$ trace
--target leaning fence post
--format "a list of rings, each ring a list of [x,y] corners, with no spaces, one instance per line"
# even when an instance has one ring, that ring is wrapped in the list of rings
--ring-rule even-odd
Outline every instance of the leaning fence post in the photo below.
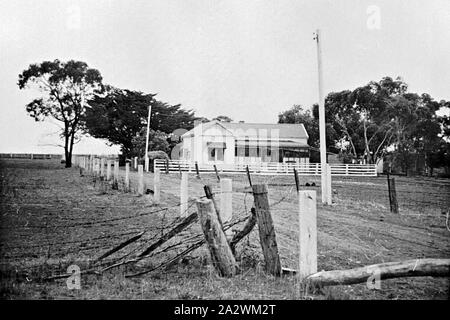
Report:
[[[220,179],[220,204],[219,215],[220,213],[222,223],[228,222],[232,220],[232,200],[233,196],[232,191],[232,179]],[[225,231],[227,236],[232,236],[232,232],[231,228]]]
[[[143,195],[144,193],[144,174],[143,176],[144,170],[143,165],[138,165],[138,193],[139,195]]]
[[[195,166],[197,178],[200,179],[200,174],[198,164],[199,163],[195,162]]]
[[[299,192],[299,273],[300,280],[312,274],[317,272],[317,230],[316,191],[307,190]]]
[[[108,182],[111,178],[111,168],[112,160],[109,160],[108,158],[107,163],[107,168],[106,179]]]
[[[257,220],[259,231],[260,242],[265,260],[265,267],[266,271],[274,275],[279,276],[281,275],[281,266],[273,222],[270,212],[268,197],[268,188],[266,184],[261,185],[254,185],[252,187]]]
[[[160,200],[160,169],[155,167],[154,168],[154,202],[155,204],[159,204]]]
[[[180,213],[181,217],[187,216],[188,212],[188,173],[184,172],[183,171],[180,186]]]
[[[130,181],[129,177],[130,167],[130,163],[127,161],[125,165],[125,190],[128,192],[130,188]]]
[[[214,166],[214,168],[216,175],[218,181],[220,182],[220,178],[217,168],[216,164],[212,165]]]
[[[222,230],[220,225],[211,200],[207,199],[197,200],[197,207],[199,219],[211,256],[212,261],[215,268],[221,276],[228,277],[235,275],[237,268],[236,261],[229,245],[228,244],[226,236]]]

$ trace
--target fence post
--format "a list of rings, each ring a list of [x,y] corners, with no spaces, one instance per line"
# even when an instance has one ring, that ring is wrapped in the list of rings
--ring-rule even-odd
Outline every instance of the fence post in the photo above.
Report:
[[[130,167],[130,163],[127,161],[125,165],[125,190],[128,192],[130,188],[130,181],[129,177]]]
[[[398,208],[398,204],[396,195],[395,178],[389,178],[389,174],[388,176],[388,188],[389,196],[390,208],[390,212],[392,212],[398,214],[399,210]]]
[[[111,166],[112,160],[107,159],[109,160],[107,160],[107,166],[106,179],[108,182],[111,178]]]
[[[331,170],[331,166],[328,164],[326,164],[327,168],[327,175],[326,180],[327,186],[326,191],[327,189],[326,202],[329,205],[333,204],[332,203],[332,181]]]
[[[114,173],[113,182],[113,186],[117,191],[119,188],[119,161],[114,161]]]
[[[169,174],[169,161],[170,160],[166,159],[165,164],[166,170],[166,174]]]
[[[138,193],[139,195],[143,195],[144,193],[144,177],[143,173],[144,170],[143,165],[138,165]]]
[[[297,193],[299,190],[299,182],[298,173],[296,169],[294,167],[293,171],[294,169],[294,175],[296,187]]]
[[[300,280],[312,274],[317,272],[317,226],[316,195],[316,191],[307,190],[299,192],[299,274]]]
[[[345,174],[348,175],[349,175],[349,166],[347,163],[345,166]]]
[[[218,181],[220,182],[220,178],[217,168],[216,164],[212,165],[214,166],[214,168],[216,175]]]
[[[138,157],[134,157],[134,169],[137,170],[138,168]]]
[[[259,231],[260,242],[265,260],[265,267],[266,271],[274,275],[279,276],[281,275],[281,266],[273,223],[270,211],[268,197],[268,186],[264,184],[262,185],[254,185],[252,187],[257,220]]]
[[[184,217],[188,215],[188,175],[185,171],[184,173],[183,171],[180,186],[180,213],[181,217]]]
[[[221,179],[220,182],[221,193],[220,194],[220,210],[219,210],[221,218],[222,224],[232,220],[232,200],[233,196],[232,191],[232,179]],[[225,231],[227,236],[232,236],[232,232],[231,228]]]
[[[154,202],[155,204],[159,204],[160,202],[160,169],[155,167],[154,168]]]
[[[105,160],[106,159],[102,158],[100,160],[100,176],[103,178],[105,174],[104,170]]]
[[[211,200],[207,199],[196,201],[199,219],[211,256],[213,265],[220,275],[220,276],[229,277],[235,275],[237,267],[235,258],[228,243],[225,235],[221,228]]]
[[[200,179],[200,176],[198,164],[199,163],[195,162],[195,166],[197,178]]]

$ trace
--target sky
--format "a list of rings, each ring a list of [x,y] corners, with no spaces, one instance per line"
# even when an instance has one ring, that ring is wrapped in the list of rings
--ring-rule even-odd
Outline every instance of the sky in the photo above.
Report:
[[[58,59],[65,61],[72,59],[83,61],[101,72],[104,82],[122,88],[157,94],[156,98],[171,104],[181,103],[183,108],[195,110],[196,115],[210,118],[225,114],[236,121],[276,123],[279,113],[299,104],[307,108],[318,101],[317,51],[313,35],[316,29],[321,29],[322,58],[325,93],[355,88],[385,76],[402,77],[411,92],[428,93],[437,100],[450,100],[450,0],[390,0],[386,1],[344,0],[276,0],[126,0],[95,1],[55,0],[0,0],[0,152],[62,153],[57,133],[58,127],[56,121],[36,122],[26,114],[25,105],[42,94],[33,89],[19,90],[17,85],[18,75],[32,63]],[[104,141],[86,138],[75,146],[75,153],[118,153],[118,146],[109,147]]]

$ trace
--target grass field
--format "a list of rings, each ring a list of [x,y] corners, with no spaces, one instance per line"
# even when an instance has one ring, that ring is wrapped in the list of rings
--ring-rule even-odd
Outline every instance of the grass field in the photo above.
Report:
[[[239,244],[237,256],[241,271],[236,277],[227,280],[218,277],[210,264],[207,250],[204,245],[191,253],[189,259],[184,259],[168,269],[159,269],[136,278],[124,278],[126,274],[156,266],[170,254],[169,249],[133,265],[122,266],[103,273],[81,275],[81,290],[68,290],[65,279],[45,281],[47,276],[65,273],[69,265],[76,264],[83,270],[91,267],[98,256],[137,233],[147,230],[145,235],[131,250],[145,247],[165,231],[160,226],[167,226],[180,215],[179,204],[179,174],[161,174],[162,198],[160,205],[153,205],[151,195],[138,196],[132,191],[113,190],[75,168],[66,169],[59,163],[52,160],[0,160],[1,189],[0,222],[1,298],[6,299],[444,299],[449,299],[449,279],[426,277],[394,279],[382,281],[380,290],[369,290],[365,284],[324,288],[320,290],[308,291],[293,275],[277,278],[264,274],[263,259],[256,229]],[[447,229],[445,212],[450,208],[450,181],[445,179],[396,177],[400,214],[396,215],[389,213],[386,177],[360,178],[334,177],[333,182],[333,205],[327,206],[318,203],[318,270],[346,269],[376,263],[422,258],[450,258],[450,233]],[[298,203],[293,176],[258,176],[251,177],[253,184],[268,183],[269,197],[283,267],[297,268],[297,255]],[[246,175],[233,175],[233,210],[239,217],[249,213],[253,200],[251,194],[243,192],[248,183]],[[189,179],[189,197],[203,196],[203,185],[209,184],[217,191],[218,185],[215,175],[203,175],[200,180],[192,174]],[[320,200],[319,177],[301,177],[302,189],[315,189]],[[188,242],[190,234],[201,232],[197,224],[172,241]],[[131,171],[131,188],[136,189],[137,174]],[[145,174],[146,185],[152,189],[152,174]],[[315,182],[315,187],[305,187],[305,182]],[[195,206],[190,206],[189,211],[195,210]]]

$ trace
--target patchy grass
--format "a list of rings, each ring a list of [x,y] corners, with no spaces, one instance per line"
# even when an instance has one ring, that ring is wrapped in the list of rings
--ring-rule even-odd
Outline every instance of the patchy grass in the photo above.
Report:
[[[136,278],[125,278],[126,273],[151,267],[158,263],[156,256],[145,260],[138,266],[120,267],[99,275],[93,274],[81,274],[81,290],[67,290],[66,279],[43,281],[46,276],[65,273],[69,265],[76,264],[83,270],[90,269],[95,258],[132,235],[158,225],[179,214],[177,205],[178,199],[179,174],[162,175],[162,204],[175,207],[162,215],[145,215],[151,210],[156,210],[149,195],[138,197],[132,192],[136,187],[136,174],[131,171],[131,192],[123,193],[123,180],[119,182],[117,191],[104,182],[81,173],[76,169],[65,169],[58,162],[41,160],[0,160],[1,185],[0,196],[0,298],[5,299],[331,299],[449,299],[449,279],[425,277],[383,280],[380,290],[369,290],[365,284],[320,288],[310,288],[293,276],[277,278],[266,274],[256,229],[236,247],[241,272],[231,279],[219,278],[210,263],[207,250],[204,246],[191,253],[192,259],[184,259],[170,268],[158,270]],[[318,270],[346,269],[375,263],[420,258],[448,258],[450,254],[450,235],[445,226],[445,216],[441,213],[449,207],[450,181],[442,179],[396,177],[401,215],[389,214],[385,178],[333,178],[333,206],[318,205]],[[270,202],[283,266],[297,269],[297,201],[293,178],[289,176],[272,177],[253,176],[253,183],[268,183]],[[241,192],[248,185],[246,176],[233,175],[233,209],[237,212],[248,212],[253,200],[251,195]],[[216,175],[204,175],[199,181],[193,174],[190,178],[190,195],[199,196],[203,194],[203,184],[209,184],[217,189]],[[315,189],[320,200],[320,180],[316,177],[301,177],[302,189]],[[152,174],[146,176],[146,186],[151,186]],[[304,187],[305,182],[315,182],[316,187]],[[149,242],[151,238],[144,238],[143,243]],[[106,223],[89,223],[102,220]]]

